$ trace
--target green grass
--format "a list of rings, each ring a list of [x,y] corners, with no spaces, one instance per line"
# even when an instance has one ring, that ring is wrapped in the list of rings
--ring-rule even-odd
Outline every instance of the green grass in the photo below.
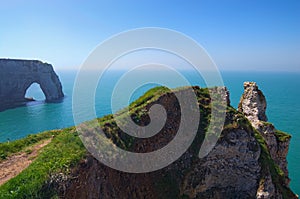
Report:
[[[26,169],[17,176],[13,178],[6,183],[0,187],[0,198],[12,199],[39,198],[48,198],[55,197],[57,194],[55,190],[47,187],[50,176],[53,174],[61,172],[67,175],[70,171],[70,169],[78,163],[78,161],[82,159],[86,153],[86,150],[74,129],[75,128],[69,128],[61,131],[48,145],[43,148],[41,152],[35,161]],[[43,135],[47,137],[47,134],[38,134],[39,136]]]
[[[135,101],[130,104],[129,107],[131,108],[138,107],[146,104],[150,102],[148,101],[153,101],[159,97],[163,94],[164,94],[171,91],[166,87],[162,86],[158,86],[158,87],[153,88],[149,90],[143,95]]]
[[[49,131],[37,134],[32,135],[28,135],[28,136],[24,138],[19,140],[0,143],[0,161],[4,160],[5,159],[11,155],[15,153],[20,152],[26,148],[33,145],[42,140],[50,138],[53,136],[57,135],[60,131],[61,130],[51,130],[53,131]]]
[[[282,131],[278,130],[276,130],[275,133],[276,139],[281,142],[285,142],[291,139],[291,135],[288,134]]]

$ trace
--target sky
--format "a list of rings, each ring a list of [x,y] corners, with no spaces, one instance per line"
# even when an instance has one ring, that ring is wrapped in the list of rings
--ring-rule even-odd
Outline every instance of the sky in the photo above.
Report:
[[[220,70],[300,71],[300,1],[254,0],[249,1],[221,0],[192,0],[188,1],[178,0],[110,0],[97,0],[93,1],[85,0],[54,0],[50,1],[30,0],[3,0],[0,7],[0,58],[11,58],[38,59],[50,63],[57,69],[61,70],[78,69],[88,56],[100,43],[114,35],[131,29],[147,27],[158,27],[172,29],[187,35],[199,43],[209,54]]]

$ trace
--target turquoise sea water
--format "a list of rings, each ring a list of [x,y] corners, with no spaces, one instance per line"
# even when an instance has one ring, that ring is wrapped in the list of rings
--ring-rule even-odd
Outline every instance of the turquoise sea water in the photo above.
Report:
[[[231,101],[232,106],[237,107],[240,97],[243,92],[243,81],[256,81],[266,97],[268,102],[267,113],[269,121],[274,123],[275,127],[292,135],[292,140],[290,146],[288,157],[288,166],[291,180],[291,186],[294,192],[300,194],[300,102],[300,73],[277,72],[231,72],[222,72],[224,83],[230,91]],[[0,112],[0,142],[21,138],[29,134],[37,133],[42,131],[67,127],[74,125],[72,110],[72,96],[73,86],[76,75],[76,71],[57,71],[63,85],[63,89],[66,96],[62,103],[54,104],[47,104],[43,102],[44,96],[37,84],[32,85],[27,92],[27,97],[33,97],[40,101],[31,102],[26,106]],[[97,90],[95,100],[95,107],[98,117],[111,113],[110,104],[110,100],[111,92],[115,83],[120,77],[121,73],[116,71],[106,75],[103,81]],[[201,77],[193,72],[184,71],[183,73],[192,85],[206,86]],[[135,91],[130,101],[136,98],[155,85],[146,85]],[[82,110],[85,110],[86,104],[82,103]],[[92,119],[83,115],[84,120]],[[143,75],[149,75],[145,72]]]

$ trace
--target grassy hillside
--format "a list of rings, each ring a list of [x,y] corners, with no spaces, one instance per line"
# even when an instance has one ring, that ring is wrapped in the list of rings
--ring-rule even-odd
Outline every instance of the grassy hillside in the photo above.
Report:
[[[54,137],[50,144],[47,145],[33,163],[16,177],[10,180],[0,187],[0,198],[19,198],[17,199],[26,198],[50,198],[56,196],[55,191],[49,187],[45,187],[49,181],[51,176],[56,173],[62,173],[67,174],[70,172],[70,168],[76,165],[79,160],[85,155],[86,151],[73,127],[61,130],[45,132],[35,136],[31,135],[26,138],[9,143],[0,144],[1,151],[4,147],[9,149],[9,154],[16,152],[36,141],[36,139],[45,139],[54,134]]]

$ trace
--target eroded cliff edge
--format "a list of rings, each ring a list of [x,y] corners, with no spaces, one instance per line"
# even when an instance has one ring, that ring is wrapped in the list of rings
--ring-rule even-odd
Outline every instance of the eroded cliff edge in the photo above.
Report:
[[[4,109],[9,108],[20,105],[20,103],[28,101],[25,97],[26,90],[30,87],[31,84],[35,83],[39,84],[46,98],[46,102],[53,102],[61,99],[65,96],[62,91],[62,86],[60,81],[51,64],[46,63],[36,60],[29,60],[7,59],[0,59],[0,111]]]

